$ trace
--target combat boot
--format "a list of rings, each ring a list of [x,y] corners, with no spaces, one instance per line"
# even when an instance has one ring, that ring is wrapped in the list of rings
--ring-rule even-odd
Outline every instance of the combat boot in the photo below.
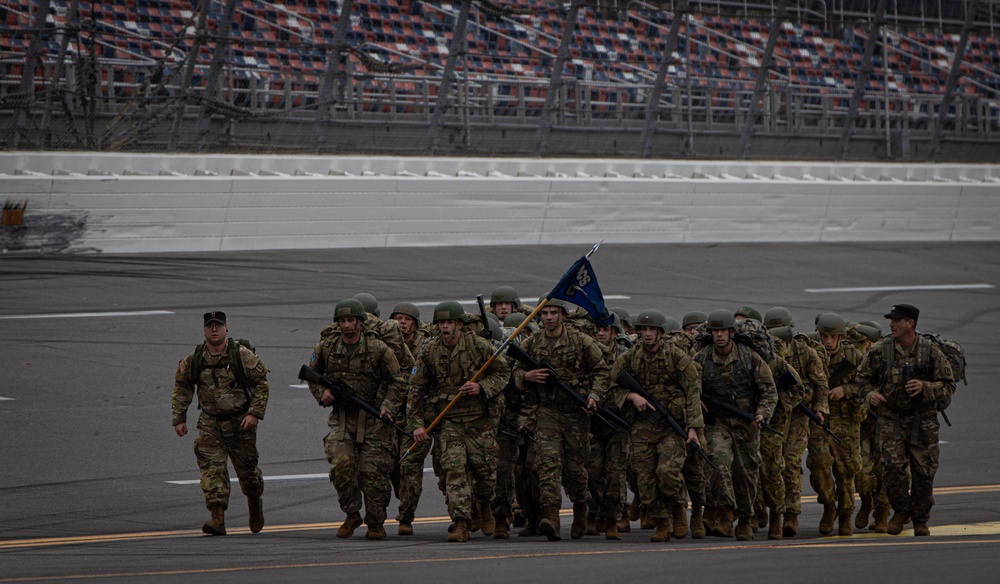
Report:
[[[841,513],[838,517],[838,536],[853,536],[853,531],[851,523],[852,515],[849,511],[845,513]]]
[[[706,536],[706,530],[703,515],[702,506],[692,503],[691,517],[690,522],[692,539],[704,539]]]
[[[454,527],[449,534],[446,541],[449,542],[467,542],[469,539],[469,520],[465,519],[458,519],[454,521]]]
[[[618,527],[616,523],[611,523],[604,532],[605,534],[605,539],[610,540],[621,540],[621,536],[619,533]]]
[[[361,516],[359,512],[353,512],[348,514],[336,533],[336,537],[341,538],[349,538],[353,535],[355,530],[363,523]]]
[[[784,515],[784,520],[782,530],[783,537],[791,538],[797,534],[798,522],[798,514],[793,513],[786,511]]]
[[[890,535],[899,535],[903,530],[903,529],[910,519],[909,514],[897,511],[893,515],[888,524],[887,529],[887,533]]]
[[[914,536],[929,536],[930,532],[926,522],[922,522],[914,521],[913,526]]]
[[[523,527],[517,532],[518,537],[533,537],[541,535],[538,530],[537,520],[533,518],[530,519],[526,518],[524,527]]]
[[[265,520],[263,512],[262,501],[260,497],[248,498],[249,516],[249,526],[252,533],[257,533],[261,531],[265,523]]]
[[[888,527],[889,507],[883,504],[879,504],[877,500],[876,502],[874,516],[874,521],[871,527],[875,533],[883,534],[887,533]]]
[[[863,529],[868,526],[870,515],[873,509],[873,495],[870,493],[860,495],[861,504],[854,522],[856,529]]]
[[[672,534],[675,539],[683,539],[687,534],[689,529],[687,520],[686,505],[676,504],[672,506],[672,521],[673,527]]]
[[[573,503],[573,521],[571,527],[571,539],[581,539],[586,534],[587,530],[588,504],[585,502]]]
[[[717,509],[714,507],[710,507],[706,506],[704,509],[703,518],[703,527],[707,535],[714,535],[713,531],[717,520]]]
[[[509,539],[509,524],[505,521],[501,521],[496,524],[495,529],[492,534],[492,539]]]
[[[384,526],[369,526],[366,535],[366,539],[377,540],[382,540],[386,538],[386,534]]]
[[[640,529],[653,529],[656,527],[656,523],[655,519],[649,517],[646,508],[641,506],[639,515]]]
[[[597,535],[604,530],[599,530],[598,528],[596,519],[588,519],[586,529],[586,535],[590,536]]]
[[[619,533],[630,533],[631,529],[631,525],[629,520],[627,518],[623,518],[616,523],[616,528]]]
[[[483,535],[490,536],[494,533],[496,526],[496,521],[492,513],[489,502],[478,503],[479,511],[478,515],[479,517],[480,523],[479,527]]]
[[[783,535],[782,514],[778,511],[772,508],[769,512],[768,532],[767,535],[769,540],[781,540]]]
[[[629,506],[628,511],[628,519],[631,521],[636,521],[640,519],[641,510],[638,495],[636,495]]]
[[[821,535],[828,535],[832,533],[833,529],[833,522],[837,515],[836,505],[831,503],[826,503],[824,506],[824,511],[820,521],[818,530]]]
[[[711,534],[718,537],[731,537],[734,535],[733,524],[735,512],[729,508],[717,509],[716,521]],[[747,521],[747,528],[749,528],[749,521]]]
[[[227,534],[224,519],[224,509],[220,506],[214,506],[209,508],[211,515],[211,520],[203,525],[202,530],[205,534],[216,536],[223,536]]]
[[[400,520],[398,527],[398,536],[410,536],[414,535],[413,527],[412,522],[408,521]]]
[[[654,533],[650,537],[650,542],[669,542],[672,529],[671,520],[670,518],[659,518],[654,520],[656,525]]]
[[[736,541],[748,541],[753,540],[753,531],[751,525],[751,517],[740,515],[738,519],[736,530]]]
[[[768,526],[769,514],[766,506],[762,506],[755,509],[755,515],[751,518],[753,519],[752,526],[756,534],[756,528],[763,528]]]
[[[539,533],[546,536],[549,541],[561,541],[560,527],[559,510],[557,507],[552,507],[543,511],[543,516],[539,523],[538,528]]]
[[[469,534],[474,533],[480,529],[480,522],[479,505],[474,502],[471,509],[471,518],[470,523],[468,526]]]

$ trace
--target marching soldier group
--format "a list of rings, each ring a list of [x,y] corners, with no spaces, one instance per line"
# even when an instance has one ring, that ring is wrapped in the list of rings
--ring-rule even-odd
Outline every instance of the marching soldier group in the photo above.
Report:
[[[938,412],[949,404],[956,382],[947,357],[915,332],[919,309],[899,303],[886,314],[891,334],[883,336],[877,322],[850,323],[835,313],[818,314],[814,333],[796,332],[790,311],[776,306],[762,315],[751,307],[687,313],[680,322],[657,310],[644,310],[633,319],[624,309],[613,309],[613,324],[595,322],[574,305],[553,298],[538,311],[522,305],[513,287],[496,288],[483,314],[468,314],[458,301],[441,302],[425,324],[416,305],[402,302],[382,321],[375,297],[364,293],[338,303],[310,358],[309,368],[319,377],[308,385],[319,406],[331,408],[324,448],[344,519],[336,536],[347,539],[364,523],[368,539],[384,539],[387,510],[394,489],[398,499],[398,536],[411,536],[428,454],[451,517],[447,541],[464,542],[476,531],[493,538],[526,537],[564,538],[559,516],[564,493],[572,504],[571,539],[600,534],[615,541],[638,520],[653,542],[710,535],[748,540],[764,526],[769,540],[796,536],[800,525],[803,456],[823,512],[818,533],[847,536],[867,526],[879,533],[898,534],[912,521],[914,535],[927,535],[938,454]],[[256,427],[267,405],[267,369],[250,348],[227,337],[225,313],[205,314],[205,342],[178,364],[173,397],[173,424],[178,435],[187,434],[186,413],[196,394],[200,411],[195,449],[210,520],[202,531],[224,536],[229,494],[227,459],[231,459],[249,506],[251,532],[263,528],[262,475],[257,467]],[[504,348],[505,333],[518,335]],[[855,513],[855,493],[862,503]]]

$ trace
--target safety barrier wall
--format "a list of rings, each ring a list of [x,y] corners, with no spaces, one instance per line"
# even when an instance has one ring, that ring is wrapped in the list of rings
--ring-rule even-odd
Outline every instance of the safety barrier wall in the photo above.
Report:
[[[91,252],[125,253],[300,248],[496,245],[622,243],[795,242],[869,241],[963,241],[1000,239],[1000,165],[814,164],[617,160],[332,158],[7,153],[0,156],[0,197],[7,205],[26,203],[22,224],[0,227],[2,251],[26,253]]]

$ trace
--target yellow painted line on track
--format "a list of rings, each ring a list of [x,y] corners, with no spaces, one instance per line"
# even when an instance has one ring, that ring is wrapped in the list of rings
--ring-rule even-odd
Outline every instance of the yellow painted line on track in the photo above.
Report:
[[[7,550],[43,547],[173,538],[196,537],[207,537],[199,530],[176,530],[172,531],[154,531],[113,534],[54,537],[0,541],[0,551]],[[932,536],[963,536],[1000,534],[1000,523],[980,523],[948,526],[931,526]],[[332,530],[339,528],[340,522],[315,523],[266,526],[263,532],[269,533]],[[935,495],[1000,492],[1000,484],[935,488]],[[438,524],[451,522],[448,516],[416,518],[414,524]],[[842,539],[877,537],[893,537],[871,532],[859,531],[853,536],[846,536]],[[249,528],[233,528],[227,530],[230,535],[241,535],[250,534]],[[801,498],[803,503],[816,503],[815,495]],[[814,541],[825,542],[841,539],[835,536],[821,538]],[[572,509],[563,509],[560,514],[567,516],[572,514]],[[385,525],[395,525],[396,521],[388,520]],[[912,530],[906,530],[902,533],[912,535]]]

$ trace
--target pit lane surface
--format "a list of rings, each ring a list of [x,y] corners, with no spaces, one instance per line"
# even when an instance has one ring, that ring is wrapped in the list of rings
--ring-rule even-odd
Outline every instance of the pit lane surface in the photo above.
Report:
[[[960,573],[969,581],[995,581],[1000,538],[1000,461],[995,421],[1000,414],[992,382],[1000,364],[994,331],[999,320],[1000,243],[622,246],[607,241],[591,259],[604,293],[633,313],[654,307],[678,318],[692,309],[787,306],[800,330],[808,330],[816,313],[835,310],[851,320],[886,321],[881,317],[894,302],[914,303],[922,312],[918,328],[962,341],[969,361],[969,386],[961,386],[948,413],[955,426],[942,428],[941,464],[930,538],[861,535],[850,538],[820,537],[816,529],[820,513],[808,484],[799,537],[770,543],[762,530],[747,544],[715,538],[652,544],[636,523],[620,543],[594,537],[550,543],[539,537],[494,541],[476,533],[468,544],[446,544],[445,504],[428,472],[415,537],[399,539],[390,523],[387,541],[366,542],[361,527],[351,541],[337,540],[333,535],[342,518],[321,452],[326,416],[295,377],[337,301],[362,291],[375,294],[385,315],[400,301],[417,302],[426,315],[439,300],[470,300],[500,285],[513,285],[525,299],[545,294],[587,247],[439,248],[254,252],[123,256],[11,257],[0,259],[3,302],[0,315],[0,422],[3,428],[0,498],[0,582],[23,581],[324,581],[359,578],[422,582],[461,578],[493,582],[573,581],[602,582],[663,577],[825,581],[888,578],[917,582],[941,581]],[[245,500],[235,487],[224,539],[202,536],[198,528],[207,517],[198,485],[192,435],[178,439],[170,425],[170,394],[175,364],[201,340],[201,313],[215,309],[228,312],[231,336],[251,338],[270,371],[271,401],[259,436],[268,526],[257,536],[247,532]]]

